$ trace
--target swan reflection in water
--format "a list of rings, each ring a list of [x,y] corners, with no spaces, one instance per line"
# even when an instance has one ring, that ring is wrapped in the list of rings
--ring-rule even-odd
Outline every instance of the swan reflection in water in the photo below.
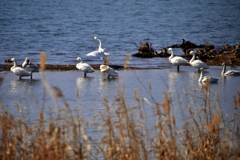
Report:
[[[89,92],[92,92],[92,88],[96,88],[94,86],[95,84],[94,79],[96,78],[92,77],[80,77],[76,79],[76,83],[77,87],[76,92],[78,98],[79,96],[83,98],[84,98],[88,97],[86,96],[92,93]]]
[[[93,83],[94,77],[80,77],[76,79],[76,83],[78,88],[79,89],[83,91],[90,89],[90,87],[93,87],[91,86]]]
[[[184,86],[185,85],[184,83],[188,82],[188,80],[186,76],[186,72],[184,71],[170,71],[169,74],[168,78],[169,76],[169,78],[168,82],[169,88],[171,91],[176,91],[176,89],[181,89],[176,87],[180,86]]]
[[[20,79],[22,80],[17,80],[11,81],[10,85],[11,87],[10,92],[13,93],[18,93],[18,92],[22,94],[26,93],[26,91],[31,91],[32,87],[35,87],[41,85],[41,80],[39,79]]]

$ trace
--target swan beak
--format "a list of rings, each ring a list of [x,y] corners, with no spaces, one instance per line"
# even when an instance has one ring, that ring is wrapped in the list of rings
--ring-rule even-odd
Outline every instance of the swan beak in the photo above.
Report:
[[[10,59],[5,59],[5,62],[8,63],[12,63],[12,60]]]

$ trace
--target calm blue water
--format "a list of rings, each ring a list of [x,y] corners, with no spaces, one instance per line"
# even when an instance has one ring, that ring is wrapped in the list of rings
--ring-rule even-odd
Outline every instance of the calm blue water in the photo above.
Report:
[[[189,0],[185,1],[175,0],[170,1],[166,0],[152,0],[141,2],[137,0],[123,0],[119,1],[113,0],[104,1],[54,0],[44,1],[30,0],[1,0],[0,7],[1,12],[0,17],[0,63],[4,63],[4,59],[14,57],[21,63],[26,56],[36,63],[39,63],[39,52],[43,51],[47,53],[48,64],[75,64],[75,58],[81,56],[87,62],[91,64],[101,64],[100,60],[92,59],[84,57],[84,55],[98,48],[98,42],[91,37],[96,34],[102,41],[103,46],[111,55],[109,58],[112,64],[123,64],[126,54],[133,54],[137,52],[137,49],[133,42],[138,43],[148,41],[152,43],[154,48],[158,51],[163,47],[174,44],[180,44],[182,38],[189,40],[197,44],[202,44],[208,42],[217,46],[228,44],[235,45],[240,42],[240,33],[239,29],[240,23],[239,19],[240,11],[240,1],[226,0],[212,1],[197,1]],[[147,59],[131,58],[130,65],[139,66],[163,66],[170,63],[161,58]],[[176,54],[180,54],[183,52],[179,50]]]
[[[103,77],[102,73],[98,70],[84,78],[82,72],[76,71],[46,71],[47,82],[50,86],[50,91],[44,87],[45,81],[41,73],[35,73],[32,81],[28,78],[18,79],[18,77],[9,71],[1,72],[0,77],[4,77],[0,81],[0,100],[1,104],[0,113],[4,109],[15,115],[21,115],[27,117],[30,122],[33,122],[39,115],[41,109],[43,108],[47,116],[50,113],[55,114],[59,108],[64,108],[64,103],[68,103],[74,114],[78,113],[87,120],[91,119],[96,113],[103,111],[105,114],[105,108],[103,104],[104,98],[107,98],[112,109],[117,106],[115,99],[124,93],[127,106],[130,107],[134,105],[133,91],[136,90],[140,99],[145,98],[148,100],[143,102],[150,118],[154,115],[153,110],[154,102],[163,103],[163,92],[170,92],[172,103],[172,109],[176,118],[176,122],[180,124],[184,122],[182,119],[182,112],[188,113],[188,106],[199,111],[203,105],[204,93],[202,87],[198,82],[199,74],[196,69],[190,66],[182,66],[180,72],[176,72],[176,66],[170,68],[145,70],[119,70],[119,80],[107,80]],[[211,94],[211,109],[214,110],[219,106],[224,114],[232,115],[234,111],[234,98],[240,90],[239,85],[240,77],[221,77],[220,74],[222,68],[218,66],[213,66],[203,73],[209,75],[219,78],[219,82],[215,84],[210,84]],[[63,97],[56,99],[52,95],[54,85],[62,91]],[[149,83],[151,83],[152,89],[149,88]],[[240,70],[240,66],[234,69]]]

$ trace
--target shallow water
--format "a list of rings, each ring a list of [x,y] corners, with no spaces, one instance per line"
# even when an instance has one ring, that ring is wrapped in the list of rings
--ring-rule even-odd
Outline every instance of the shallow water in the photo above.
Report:
[[[136,0],[108,1],[86,1],[70,0],[66,1],[62,0],[38,1],[20,0],[2,0],[0,3],[1,16],[0,14],[0,63],[4,63],[4,59],[14,57],[21,63],[28,56],[34,63],[39,63],[39,52],[44,50],[47,54],[48,64],[75,64],[75,58],[79,56],[83,57],[83,60],[91,64],[100,64],[102,60],[89,58],[85,57],[86,54],[98,48],[98,42],[91,37],[94,35],[98,36],[103,42],[103,47],[112,55],[108,58],[114,64],[122,65],[124,61],[126,54],[133,54],[137,52],[137,48],[133,43],[139,44],[142,41],[150,41],[158,52],[162,48],[174,44],[180,44],[182,38],[189,40],[197,44],[201,44],[208,42],[218,47],[226,44],[235,45],[240,42],[240,33],[239,31],[240,21],[238,20],[240,11],[240,1],[227,1],[223,0],[215,1],[201,1],[197,2],[190,0],[184,1],[174,0],[170,1],[162,0],[151,0],[147,2],[140,2]],[[132,57],[129,65],[143,67],[168,65],[170,63],[164,59],[159,58],[149,59],[141,59]],[[177,50],[175,54],[182,54],[182,50]]]
[[[42,73],[35,73],[32,80],[25,78],[21,80],[11,72],[1,72],[0,76],[4,78],[0,82],[0,100],[3,104],[3,108],[7,109],[11,113],[17,116],[24,116],[29,117],[29,122],[33,122],[38,116],[42,107],[46,113],[51,113],[55,114],[58,107],[63,107],[64,103],[68,103],[71,109],[80,112],[83,117],[88,120],[92,118],[97,113],[105,109],[102,103],[106,97],[109,101],[110,105],[115,105],[114,100],[119,95],[123,89],[128,107],[132,105],[134,101],[133,95],[135,89],[140,97],[146,98],[145,105],[149,115],[152,115],[152,106],[153,102],[163,103],[163,92],[170,92],[172,100],[172,106],[176,119],[179,124],[183,123],[182,111],[188,105],[192,107],[197,107],[201,108],[203,105],[203,91],[202,86],[198,83],[199,73],[193,68],[189,66],[181,66],[179,74],[176,70],[176,67],[162,69],[142,70],[119,70],[119,79],[107,80],[103,76],[98,69],[94,73],[88,74],[87,78],[83,78],[83,73],[78,71],[45,71],[47,81],[51,89],[44,89],[43,85],[45,81]],[[233,112],[234,98],[240,90],[239,85],[240,77],[221,77],[220,74],[222,68],[217,66],[212,66],[203,74],[219,77],[219,82],[215,84],[210,84],[210,88],[214,94],[211,97],[211,102],[213,106],[218,106],[220,102],[220,106],[224,114],[231,115]],[[57,87],[60,89],[63,96],[54,101],[54,96],[49,96],[54,91],[53,86]],[[152,87],[148,87],[150,83]],[[240,70],[238,66],[236,69]],[[20,112],[22,114],[16,114]]]

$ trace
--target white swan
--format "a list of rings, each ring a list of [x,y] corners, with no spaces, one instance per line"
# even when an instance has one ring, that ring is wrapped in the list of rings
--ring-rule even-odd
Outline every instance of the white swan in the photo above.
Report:
[[[100,71],[105,74],[106,74],[107,78],[118,78],[118,72],[113,69],[107,65],[101,65],[100,67]]]
[[[108,66],[109,62],[108,57],[106,54],[103,58],[102,56],[101,59],[104,63],[103,65],[100,65],[100,71],[105,74],[106,74],[107,78],[117,78],[118,76],[118,72],[113,69],[112,68]]]
[[[35,64],[34,63],[29,61],[28,57],[26,57],[24,63],[23,61],[22,67],[26,69],[28,71],[32,73],[33,72],[39,72],[39,66]]]
[[[203,78],[203,68],[200,68],[201,73],[200,74],[199,80],[197,81],[204,83],[206,83],[208,81],[210,83],[217,83],[219,79],[219,78],[214,77],[210,76],[204,76]]]
[[[109,53],[105,52],[103,48],[102,49],[102,44],[100,39],[99,39],[95,36],[93,36],[94,39],[99,41],[99,46],[98,50],[91,52],[85,55],[87,56],[102,57],[104,57],[106,54],[108,57]]]
[[[10,69],[10,71],[14,73],[15,75],[19,76],[19,79],[21,79],[21,77],[30,76],[32,80],[32,73],[31,73],[23,68],[17,66],[17,62],[16,62],[15,58],[11,58],[11,60],[9,61],[14,62],[14,64]]]
[[[178,56],[174,56],[174,53],[172,48],[170,48],[167,50],[171,52],[171,57],[170,55],[169,60],[173,65],[177,66],[177,71],[179,71],[179,66],[182,65],[188,64],[188,61],[187,60],[183,58]]]
[[[240,71],[234,70],[230,70],[226,71],[226,63],[222,63],[223,67],[221,74],[221,75],[226,76],[240,76]]]
[[[209,68],[209,66],[205,64],[205,63],[200,60],[195,60],[195,58],[196,56],[194,51],[192,51],[189,53],[193,55],[193,56],[191,60],[189,61],[190,65],[199,70],[197,71],[200,71],[200,68],[207,69]]]
[[[95,71],[89,64],[85,63],[83,63],[81,58],[79,57],[78,56],[76,60],[81,62],[77,64],[76,67],[78,69],[83,72],[84,72],[84,77],[88,76],[87,75],[87,73],[93,73]]]

